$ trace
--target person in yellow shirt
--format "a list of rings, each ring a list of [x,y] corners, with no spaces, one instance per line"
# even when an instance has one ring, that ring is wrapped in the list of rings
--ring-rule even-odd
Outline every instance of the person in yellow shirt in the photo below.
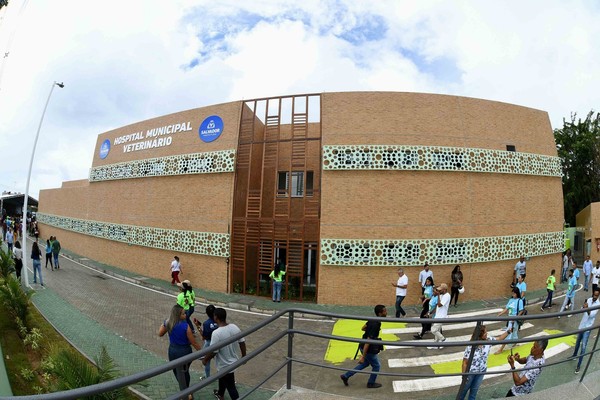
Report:
[[[272,270],[269,276],[273,281],[273,294],[272,296],[273,302],[281,302],[281,291],[284,275],[285,277],[285,270],[282,269],[280,263],[275,265],[273,272]]]
[[[551,272],[550,276],[548,277],[546,282],[547,286],[547,297],[545,301],[541,307],[541,311],[544,311],[545,306],[551,307],[552,305],[552,299],[553,293],[555,289],[555,283],[556,279],[554,275],[555,275],[555,269],[552,269]]]
[[[191,316],[195,310],[195,293],[191,284],[189,280],[185,280],[180,284],[181,291],[177,297],[177,304],[181,306],[185,311],[186,317],[186,321],[190,327],[190,328],[195,335],[195,327],[191,320]]]

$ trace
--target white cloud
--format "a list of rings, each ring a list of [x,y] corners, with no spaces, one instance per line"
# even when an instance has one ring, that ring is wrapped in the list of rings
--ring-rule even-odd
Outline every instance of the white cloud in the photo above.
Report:
[[[0,190],[24,190],[32,140],[53,80],[64,81],[66,88],[54,90],[44,122],[32,175],[31,192],[35,197],[40,188],[57,187],[65,180],[86,179],[97,135],[107,130],[171,112],[232,100],[308,92],[372,90],[416,91],[455,94],[509,102],[548,111],[555,128],[573,111],[584,114],[597,105],[599,84],[593,73],[600,62],[598,7],[593,2],[551,0],[490,2],[486,1],[317,1],[215,1],[177,0],[171,1],[141,0],[89,2],[70,0],[31,0],[21,15],[20,10],[25,0],[13,0],[0,13],[0,55],[9,50],[9,58],[1,59],[0,104]]]

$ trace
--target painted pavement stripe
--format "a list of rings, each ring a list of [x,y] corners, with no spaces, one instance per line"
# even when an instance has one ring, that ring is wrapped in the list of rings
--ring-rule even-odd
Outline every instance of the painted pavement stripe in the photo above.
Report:
[[[385,350],[393,350],[409,348],[411,343],[430,343],[432,344],[437,343],[432,340],[410,340],[403,342],[408,344],[406,345],[397,346],[393,345],[389,346],[385,346]],[[447,342],[469,341],[471,338],[471,334],[467,335],[457,336],[451,337],[447,337]],[[525,322],[519,330],[520,331],[534,327],[531,323]],[[503,333],[503,330],[496,330],[489,332],[489,336],[497,336]],[[446,329],[444,327],[444,332]]]
[[[455,361],[463,359],[464,351],[459,352],[430,356],[406,358],[396,358],[388,360],[388,366],[391,368],[398,368],[415,367],[435,364]],[[531,339],[550,335],[545,332],[540,332],[526,337],[524,339]],[[501,345],[494,345],[491,349],[491,353],[498,349]],[[494,336],[494,332],[490,332],[490,336]]]
[[[417,327],[398,328],[386,329],[382,329],[382,333],[391,334],[400,334],[421,333],[421,326]],[[444,330],[455,330],[473,328],[476,326],[476,322],[467,322],[469,323],[464,323],[448,324],[444,325]],[[505,321],[490,321],[485,323],[486,325],[499,324],[505,323]],[[425,321],[433,321],[430,319],[422,319],[420,318],[416,321],[419,321],[419,325]]]
[[[393,381],[393,389],[395,393],[403,393],[427,390],[440,389],[455,386],[459,386],[461,383],[461,376],[453,376],[451,377],[447,377],[431,378],[411,380],[399,380]],[[545,351],[545,358],[547,359],[569,349],[570,345],[563,343],[559,343],[559,344],[550,348]],[[499,366],[488,368],[488,372],[495,372],[509,369],[510,367],[508,363]],[[506,374],[485,375],[484,378],[485,379],[506,375]],[[521,367],[518,363],[517,366]]]

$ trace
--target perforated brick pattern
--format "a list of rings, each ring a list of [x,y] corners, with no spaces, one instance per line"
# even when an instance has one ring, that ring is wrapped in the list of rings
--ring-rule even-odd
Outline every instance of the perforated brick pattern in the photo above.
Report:
[[[564,250],[564,231],[543,233],[505,236],[469,238],[435,239],[379,240],[341,239],[321,239],[321,265],[363,266],[411,266],[422,265],[426,262],[441,264],[468,263],[479,263],[513,259],[517,259],[522,255],[527,257],[559,253]]]
[[[562,177],[560,158],[537,154],[475,148],[428,146],[379,145],[331,145],[323,147],[323,170],[415,170],[458,171],[551,176]]]
[[[187,154],[131,161],[95,167],[90,169],[89,182],[95,182],[111,180],[136,178],[193,174],[214,173],[234,172],[235,160],[235,151],[234,149],[219,151]]]
[[[95,221],[38,213],[37,218],[41,223],[67,230],[101,238],[136,245],[175,251],[185,253],[199,254],[220,257],[229,257],[230,235],[225,233],[187,231],[140,226],[126,225]]]

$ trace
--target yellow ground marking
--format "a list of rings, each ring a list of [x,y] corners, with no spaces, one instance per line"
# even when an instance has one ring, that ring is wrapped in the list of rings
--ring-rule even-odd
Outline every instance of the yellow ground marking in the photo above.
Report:
[[[358,344],[353,342],[347,342],[339,340],[330,340],[328,346],[324,360],[338,365],[348,359],[352,359],[356,352]],[[339,320],[334,325],[332,331],[332,335],[354,338],[362,338],[363,331],[361,329],[364,325],[366,321],[356,320]],[[402,328],[406,327],[406,323],[394,323],[382,322],[382,329]],[[385,341],[399,341],[398,337],[393,334],[381,334],[380,337]]]
[[[462,364],[462,360],[433,364],[432,368],[436,374],[459,373],[461,372]],[[511,351],[505,349],[501,354],[495,355],[491,351],[488,360],[488,367],[494,367],[503,365],[507,363],[507,358]],[[551,348],[561,343],[564,343],[570,346],[574,346],[576,342],[576,335],[575,335],[558,338],[550,339],[547,348]],[[513,354],[519,353],[523,357],[529,355],[533,343],[525,343],[513,348]],[[562,333],[560,330],[543,330],[547,333],[551,335]]]

